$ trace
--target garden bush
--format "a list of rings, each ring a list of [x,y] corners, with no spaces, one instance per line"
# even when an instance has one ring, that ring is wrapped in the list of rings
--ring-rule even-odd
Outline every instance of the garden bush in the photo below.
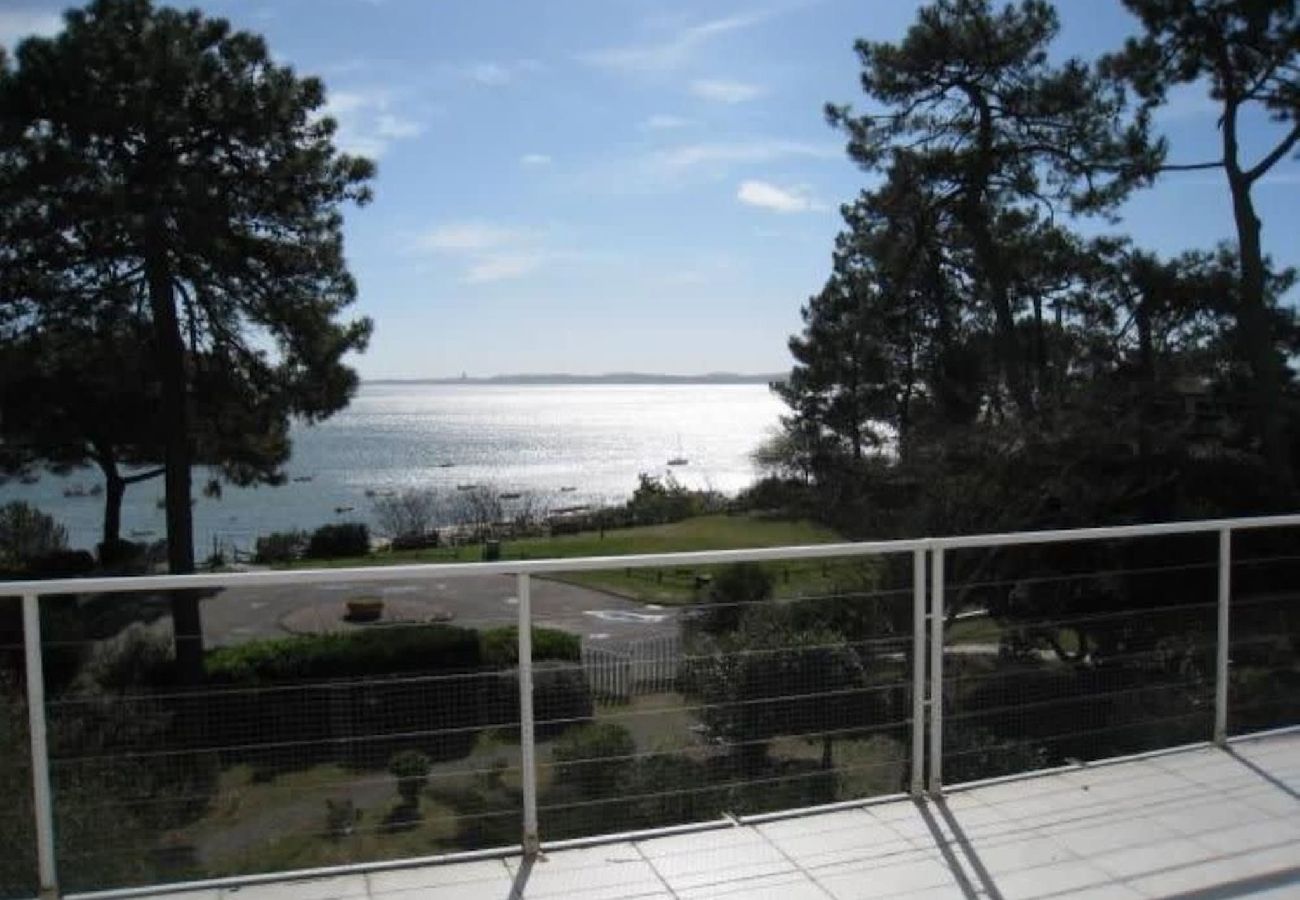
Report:
[[[26,573],[32,561],[66,549],[67,545],[67,530],[52,517],[22,501],[13,501],[0,507],[0,569],[11,572]]]
[[[569,632],[535,626],[532,630],[532,656],[535,661],[551,660],[575,662],[581,660],[581,638]],[[518,662],[518,626],[503,626],[480,631],[480,651],[483,665],[495,668],[514,667]]]
[[[287,532],[277,532],[258,537],[255,544],[254,561],[260,564],[274,564],[291,562],[299,558],[305,553],[308,542],[308,535],[302,531],[289,531]]]
[[[478,634],[475,630],[440,624],[419,626],[366,630],[265,640],[216,649],[207,655],[207,670],[211,681],[228,684],[259,685],[315,680],[369,677],[422,673],[433,674],[474,671],[482,666]]]
[[[431,767],[431,762],[427,755],[416,750],[403,750],[393,755],[388,764],[388,771],[396,779],[399,793],[404,804],[414,807],[418,804],[419,795],[427,783]]]
[[[363,523],[340,523],[322,526],[314,531],[310,537],[306,551],[306,557],[314,559],[325,559],[366,555],[370,549],[368,526]]]
[[[574,785],[584,797],[592,799],[609,798],[625,786],[635,765],[636,744],[630,732],[622,726],[608,722],[599,722],[571,729],[556,740],[553,749],[553,758],[556,764],[555,779],[557,783]]]

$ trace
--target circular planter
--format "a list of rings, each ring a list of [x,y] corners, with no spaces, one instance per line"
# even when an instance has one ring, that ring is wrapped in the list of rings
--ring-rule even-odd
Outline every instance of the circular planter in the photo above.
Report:
[[[376,597],[361,597],[346,600],[346,621],[361,623],[378,621],[382,615],[385,601]]]

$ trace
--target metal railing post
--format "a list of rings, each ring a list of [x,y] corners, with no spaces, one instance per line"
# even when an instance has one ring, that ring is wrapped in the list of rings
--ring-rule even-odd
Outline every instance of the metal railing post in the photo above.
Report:
[[[22,602],[26,688],[28,708],[32,780],[37,847],[38,873],[41,897],[58,897],[58,889],[54,845],[54,823],[49,765],[39,601],[38,595],[23,595]]]
[[[924,734],[926,643],[926,551],[922,549],[913,550],[913,593],[912,698],[911,743],[911,778],[910,791],[913,797],[920,797],[924,787]]]
[[[1229,676],[1229,642],[1231,579],[1231,545],[1232,531],[1229,526],[1219,530],[1218,590],[1216,649],[1215,713],[1213,739],[1216,744],[1222,745],[1226,743]]]
[[[944,551],[942,547],[937,547],[932,550],[931,563],[930,619],[930,735],[929,794],[936,796],[942,794],[942,749],[943,693],[944,611],[945,574],[944,569]]]
[[[538,853],[540,844],[538,825],[537,796],[537,782],[532,654],[531,577],[525,572],[517,575],[518,621],[518,657],[520,721],[521,770],[523,810],[522,846],[524,854],[531,856]]]

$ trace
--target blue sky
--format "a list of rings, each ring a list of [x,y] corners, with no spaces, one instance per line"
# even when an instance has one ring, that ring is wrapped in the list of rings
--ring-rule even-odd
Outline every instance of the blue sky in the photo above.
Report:
[[[653,0],[205,0],[200,7],[266,36],[277,58],[326,81],[343,148],[375,157],[379,165],[374,204],[347,214],[348,258],[361,287],[357,310],[375,319],[375,338],[355,364],[366,378],[549,371],[774,372],[789,367],[785,338],[799,327],[798,307],[823,284],[839,207],[867,183],[821,115],[824,102],[860,102],[853,38],[897,39],[913,17],[916,3],[899,0],[714,3]],[[1174,175],[1129,201],[1117,228],[1164,254],[1212,244],[1233,235],[1225,189],[1217,172]],[[1300,263],[1294,239],[1300,220],[1300,162],[1287,159],[1257,191],[1267,250],[1285,264]],[[1117,0],[1062,0],[1060,53],[1095,54],[1118,45],[1133,26]],[[1180,162],[1211,157],[1216,139],[1214,108],[1195,91],[1182,91],[1159,118]],[[5,0],[0,12],[0,42],[11,45],[18,34],[57,28],[59,4]],[[1258,147],[1272,129],[1253,122],[1248,143]]]

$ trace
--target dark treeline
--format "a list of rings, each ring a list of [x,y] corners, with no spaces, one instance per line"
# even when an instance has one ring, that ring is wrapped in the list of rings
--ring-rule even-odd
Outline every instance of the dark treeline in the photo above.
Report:
[[[847,204],[829,281],[803,308],[804,330],[789,341],[796,363],[787,383],[774,386],[790,408],[783,431],[759,456],[779,477],[765,486],[786,503],[803,503],[855,536],[907,536],[1136,522],[1295,510],[1300,388],[1290,363],[1300,340],[1292,311],[1283,301],[1296,276],[1263,256],[1254,201],[1268,172],[1292,156],[1300,135],[1300,18],[1289,0],[1124,0],[1138,21],[1138,35],[1099,60],[1054,60],[1057,12],[1042,0],[1003,6],[982,0],[942,0],[925,7],[899,43],[857,42],[866,107],[829,106],[826,114],[873,185]],[[1191,169],[1217,173],[1232,201],[1234,242],[1162,258],[1121,233],[1119,205],[1157,180]],[[1170,88],[1188,83],[1204,88],[1218,108],[1216,151],[1208,160],[1172,160],[1150,119]],[[1262,156],[1247,159],[1239,134],[1246,121],[1269,132]],[[1113,220],[1117,234],[1085,238],[1079,225]]]

